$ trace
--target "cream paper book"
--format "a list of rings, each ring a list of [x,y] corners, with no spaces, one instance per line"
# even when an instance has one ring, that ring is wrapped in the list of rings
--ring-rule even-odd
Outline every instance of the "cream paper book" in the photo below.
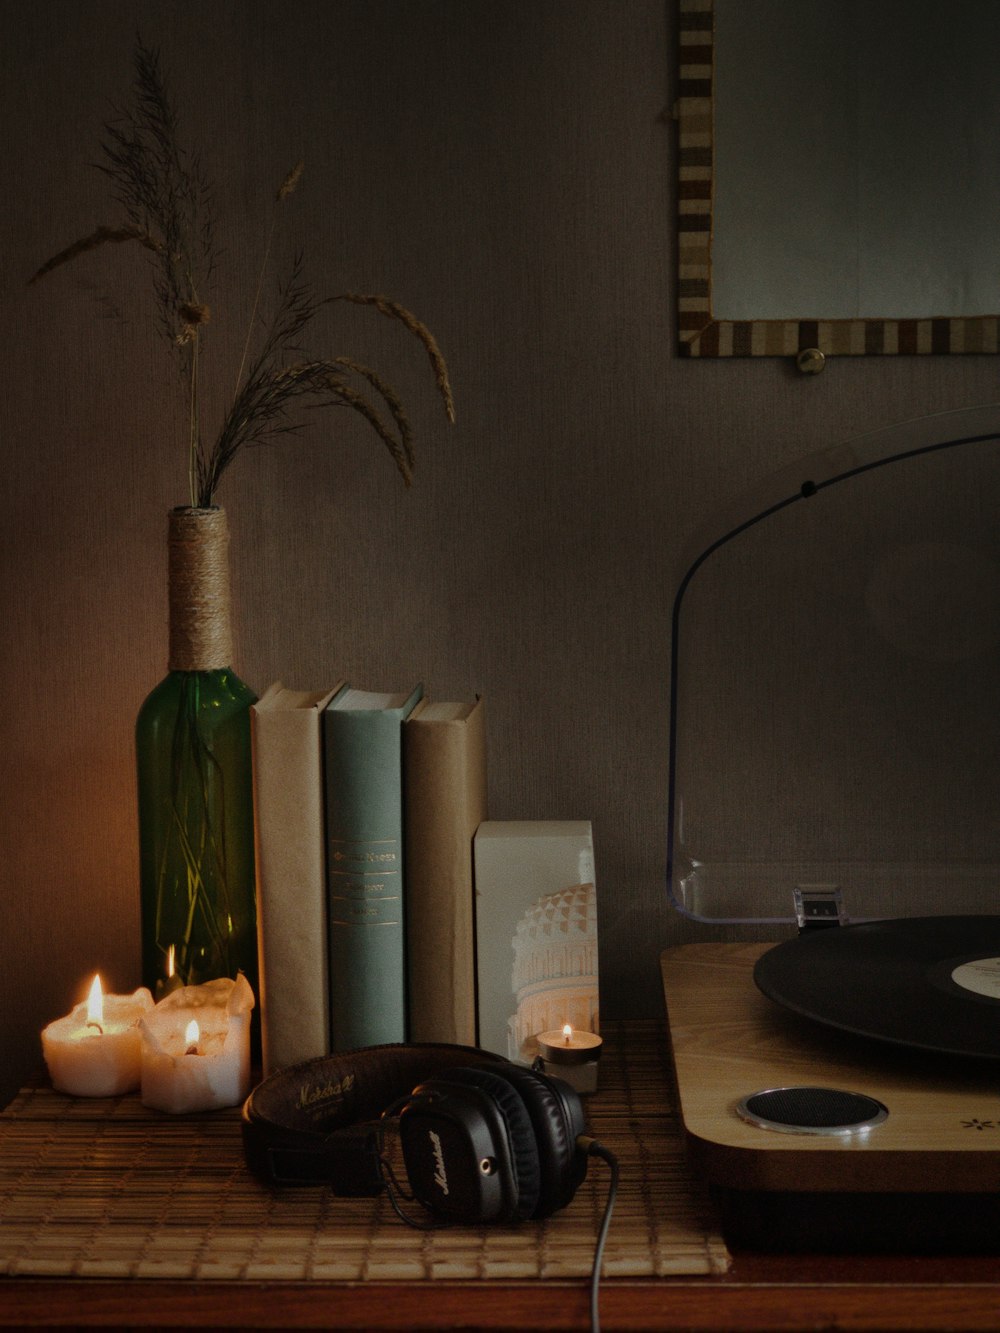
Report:
[[[535,1055],[534,1037],[540,1032],[560,1028],[567,1023],[580,1030],[599,1031],[597,896],[591,821],[485,821],[474,838],[479,1042],[482,1047],[528,1065]]]

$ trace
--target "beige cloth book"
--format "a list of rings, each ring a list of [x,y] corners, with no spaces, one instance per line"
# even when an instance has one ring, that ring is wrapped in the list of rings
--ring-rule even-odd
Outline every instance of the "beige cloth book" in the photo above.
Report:
[[[403,739],[409,1040],[476,1044],[477,1032],[473,860],[473,838],[487,810],[487,771],[484,703],[480,697],[471,703],[422,702],[403,725]]]
[[[251,708],[262,1045],[264,1074],[329,1052],[326,902],[321,718],[324,708],[342,687],[322,692],[294,691],[276,681]]]

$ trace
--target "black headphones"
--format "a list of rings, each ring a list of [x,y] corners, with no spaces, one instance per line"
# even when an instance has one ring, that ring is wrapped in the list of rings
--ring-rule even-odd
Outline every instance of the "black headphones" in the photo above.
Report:
[[[472,1047],[429,1044],[375,1046],[319,1058],[284,1069],[262,1082],[244,1103],[242,1118],[243,1149],[249,1169],[268,1183],[286,1185],[327,1184],[340,1196],[371,1196],[386,1188],[380,1148],[385,1116],[398,1115],[400,1144],[412,1195],[442,1218],[468,1223],[506,1222],[545,1217],[569,1204],[587,1172],[586,1126],[578,1093],[565,1082]]]

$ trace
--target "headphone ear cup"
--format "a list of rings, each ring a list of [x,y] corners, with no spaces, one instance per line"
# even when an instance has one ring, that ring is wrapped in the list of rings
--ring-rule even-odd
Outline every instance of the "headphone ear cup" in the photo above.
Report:
[[[478,1090],[490,1099],[499,1113],[506,1130],[513,1180],[509,1182],[512,1202],[508,1216],[497,1220],[521,1220],[534,1216],[539,1201],[541,1172],[536,1136],[531,1117],[522,1098],[505,1077],[508,1069],[498,1070],[464,1066],[449,1070],[440,1082],[451,1092],[456,1085]],[[425,1092],[435,1090],[436,1080],[431,1079],[422,1087]]]
[[[581,1102],[576,1090],[562,1080],[522,1066],[511,1064],[495,1072],[496,1077],[507,1080],[520,1097],[532,1123],[539,1163],[539,1199],[532,1216],[536,1218],[546,1217],[569,1204],[586,1175],[588,1155],[577,1146],[577,1137],[586,1132],[586,1123]]]

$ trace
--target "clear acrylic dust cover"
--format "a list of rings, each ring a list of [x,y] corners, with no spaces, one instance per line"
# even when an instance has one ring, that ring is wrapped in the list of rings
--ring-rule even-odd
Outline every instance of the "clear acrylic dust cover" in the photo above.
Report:
[[[906,916],[994,912],[1000,905],[1000,405],[923,417],[808,454],[733,501],[692,538],[683,560],[673,608],[668,813],[668,884],[673,903],[685,916],[712,922],[796,923],[813,902],[851,922]]]

